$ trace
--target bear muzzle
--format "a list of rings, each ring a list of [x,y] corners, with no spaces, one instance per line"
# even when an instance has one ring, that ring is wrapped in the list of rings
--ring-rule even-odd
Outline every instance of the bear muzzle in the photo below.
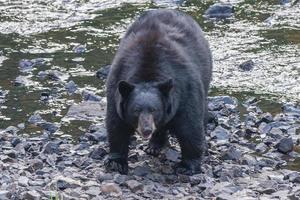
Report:
[[[137,131],[144,139],[149,139],[152,135],[155,132],[156,128],[153,116],[152,114],[143,114],[143,113],[139,115]]]

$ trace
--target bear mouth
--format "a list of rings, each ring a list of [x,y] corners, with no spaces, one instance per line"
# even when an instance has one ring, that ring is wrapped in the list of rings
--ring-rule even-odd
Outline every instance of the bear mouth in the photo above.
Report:
[[[137,129],[136,131],[142,138],[146,140],[151,138],[153,132],[151,131],[152,132],[148,131],[144,132],[145,131],[141,131]]]

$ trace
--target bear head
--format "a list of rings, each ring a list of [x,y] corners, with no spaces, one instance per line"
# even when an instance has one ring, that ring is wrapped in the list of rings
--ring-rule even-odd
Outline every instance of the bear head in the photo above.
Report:
[[[170,114],[172,107],[170,101],[170,97],[173,86],[173,80],[169,78],[169,80],[161,82],[149,82],[136,84],[130,83],[126,81],[120,81],[118,84],[118,92],[119,100],[117,103],[117,109],[119,117],[130,125],[145,139],[149,139],[154,132],[166,123],[166,119],[168,114]]]

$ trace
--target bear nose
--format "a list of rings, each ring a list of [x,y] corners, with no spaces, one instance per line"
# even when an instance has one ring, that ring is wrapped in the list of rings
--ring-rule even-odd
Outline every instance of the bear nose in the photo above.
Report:
[[[150,128],[144,128],[142,131],[143,135],[148,136],[153,133],[151,132],[153,131],[152,128],[148,127]]]

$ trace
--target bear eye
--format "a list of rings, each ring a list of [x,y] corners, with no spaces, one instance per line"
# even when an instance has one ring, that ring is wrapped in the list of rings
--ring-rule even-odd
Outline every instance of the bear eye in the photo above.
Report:
[[[156,109],[154,108],[150,108],[150,112],[152,113],[156,111]]]
[[[139,114],[141,112],[141,108],[135,108],[134,111],[135,114]]]

